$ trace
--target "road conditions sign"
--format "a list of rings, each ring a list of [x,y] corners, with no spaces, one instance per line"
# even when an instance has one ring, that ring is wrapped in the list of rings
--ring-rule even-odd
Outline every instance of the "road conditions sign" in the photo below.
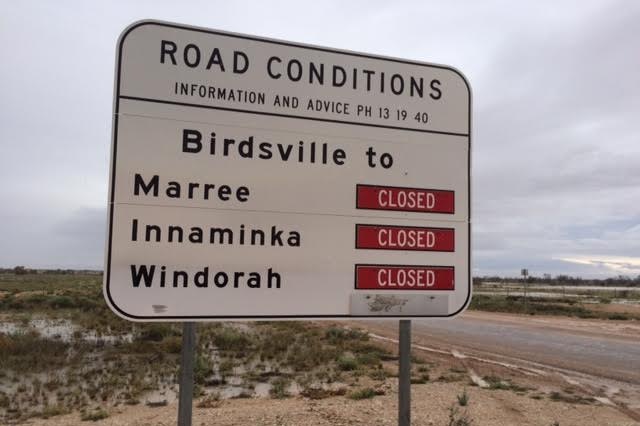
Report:
[[[108,227],[104,293],[109,306],[124,318],[135,320],[201,320],[243,318],[447,317],[462,312],[470,300],[470,87],[460,72],[448,67],[145,20],[129,26],[118,40],[115,88]]]

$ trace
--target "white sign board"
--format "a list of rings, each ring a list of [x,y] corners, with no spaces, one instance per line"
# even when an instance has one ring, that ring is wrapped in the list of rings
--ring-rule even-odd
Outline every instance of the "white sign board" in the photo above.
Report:
[[[122,317],[137,321],[292,318],[445,317],[461,313],[470,301],[470,88],[461,73],[449,67],[292,43],[154,21],[142,21],[129,26],[119,38],[117,52],[108,229],[104,291],[109,306]]]

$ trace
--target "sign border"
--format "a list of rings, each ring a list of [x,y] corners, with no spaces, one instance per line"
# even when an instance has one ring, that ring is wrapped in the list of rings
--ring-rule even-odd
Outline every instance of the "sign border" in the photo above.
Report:
[[[252,320],[269,319],[273,320],[310,319],[366,319],[423,318],[451,318],[466,310],[471,300],[472,292],[471,231],[471,159],[472,137],[472,92],[468,81],[464,75],[454,67],[357,52],[273,39],[186,25],[151,19],[145,19],[134,22],[124,29],[118,38],[116,50],[113,115],[111,151],[107,232],[105,244],[105,267],[103,285],[103,294],[112,311],[127,320],[143,322],[182,320],[195,320],[199,321],[229,319],[234,320]],[[347,125],[356,125],[468,137],[467,169],[468,189],[468,287],[467,298],[459,310],[447,315],[399,315],[384,317],[369,315],[227,315],[223,316],[209,315],[164,316],[160,315],[148,316],[132,315],[118,307],[111,296],[110,287],[112,236],[115,193],[118,124],[120,99],[130,99],[211,109],[228,110],[244,113],[279,116],[294,119],[306,119],[330,122]],[[458,75],[465,84],[468,94],[468,134],[416,129],[307,117],[249,111],[221,107],[156,100],[120,95],[122,51],[125,40],[132,31],[144,25],[153,25],[218,35],[299,48],[371,59],[449,70]]]

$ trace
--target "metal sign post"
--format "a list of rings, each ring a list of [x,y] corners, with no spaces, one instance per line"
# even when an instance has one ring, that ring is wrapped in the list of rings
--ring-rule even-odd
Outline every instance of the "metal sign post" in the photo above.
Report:
[[[399,320],[399,382],[398,393],[399,397],[398,410],[398,426],[410,426],[411,409],[410,406],[411,397],[410,393],[411,389],[411,320]]]
[[[183,327],[180,374],[179,393],[178,426],[192,426],[192,406],[193,394],[194,372],[194,361],[196,345],[196,324],[193,322],[184,322]]]

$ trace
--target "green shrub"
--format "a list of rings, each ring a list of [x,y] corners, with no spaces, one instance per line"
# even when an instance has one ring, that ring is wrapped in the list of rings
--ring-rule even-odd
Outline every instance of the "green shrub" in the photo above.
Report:
[[[465,409],[465,411],[461,412],[459,407],[454,404],[452,404],[449,409],[449,419],[448,426],[468,426],[472,425],[473,421],[469,416]]]
[[[75,306],[74,300],[68,296],[54,296],[49,300],[49,304],[51,308],[58,309],[65,309],[74,308]]]
[[[181,353],[182,344],[181,337],[177,336],[170,336],[165,338],[162,342],[161,347],[164,352],[171,354],[177,354]]]
[[[464,389],[462,394],[457,395],[457,400],[459,405],[462,406],[467,406],[469,401],[469,396],[466,389]]]
[[[228,328],[224,328],[216,332],[213,339],[214,344],[220,351],[230,351],[237,352],[246,350],[250,345],[251,341],[246,335],[246,334],[240,331]]]
[[[357,390],[350,393],[348,395],[349,398],[355,400],[369,399],[372,398],[377,395],[377,393],[374,389],[370,388],[364,388]]]
[[[35,372],[64,365],[67,358],[69,344],[63,341],[44,338],[33,332],[28,333],[4,334],[0,334],[0,369],[10,369],[20,371],[24,371]]]
[[[141,341],[145,341],[160,342],[166,337],[174,335],[174,331],[170,324],[157,323],[149,324],[144,327],[137,336],[137,340]]]
[[[204,384],[207,377],[213,373],[213,371],[207,358],[200,354],[196,354],[194,361],[194,370],[193,368],[194,376],[194,382],[197,384]]]
[[[45,419],[55,416],[67,414],[71,412],[69,408],[62,405],[54,405],[52,406],[46,405],[39,414],[39,416]]]
[[[352,371],[357,369],[358,367],[358,362],[354,357],[350,356],[342,355],[344,356],[340,356],[337,360],[337,364],[338,368],[342,371]]]
[[[610,320],[628,320],[630,319],[628,315],[621,313],[614,313],[609,315],[606,317]]]
[[[97,409],[85,412],[81,414],[81,420],[84,421],[96,421],[104,419],[109,417],[109,413],[104,410],[105,409],[99,408]]]
[[[286,398],[290,396],[287,390],[290,383],[289,380],[282,377],[279,377],[273,380],[271,384],[272,386],[269,392],[271,397],[277,399],[282,399]]]
[[[330,343],[335,345],[339,345],[345,342],[356,341],[365,341],[369,339],[368,333],[355,329],[350,329],[335,327],[331,327],[325,331],[325,339]]]

